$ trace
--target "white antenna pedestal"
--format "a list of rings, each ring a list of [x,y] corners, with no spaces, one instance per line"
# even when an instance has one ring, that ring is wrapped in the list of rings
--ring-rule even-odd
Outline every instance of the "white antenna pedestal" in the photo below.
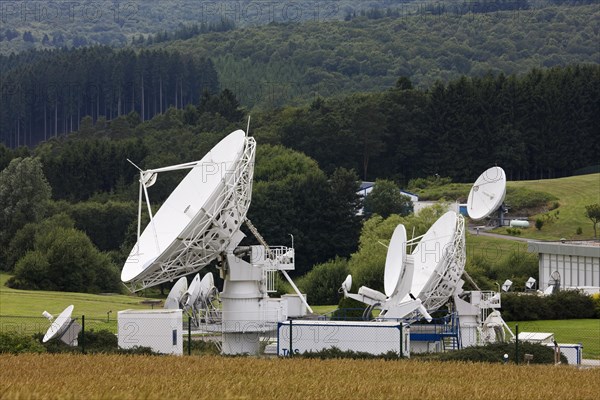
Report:
[[[287,320],[287,299],[269,299],[267,292],[267,283],[264,278],[265,269],[278,268],[277,262],[269,257],[265,252],[263,246],[250,246],[247,250],[250,255],[250,263],[238,257],[231,252],[227,252],[226,261],[222,269],[222,274],[225,281],[223,291],[220,295],[222,306],[222,354],[258,354],[260,350],[261,336],[274,334],[278,323]],[[232,244],[238,242],[233,240]]]

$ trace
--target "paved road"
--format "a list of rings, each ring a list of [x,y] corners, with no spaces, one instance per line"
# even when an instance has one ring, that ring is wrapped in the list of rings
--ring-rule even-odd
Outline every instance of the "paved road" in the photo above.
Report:
[[[478,233],[474,226],[469,226],[468,229],[469,233],[474,234],[472,235],[486,236],[509,240],[517,241],[526,242],[532,241],[534,239],[525,238],[516,236],[496,234],[497,233],[486,232],[484,229],[480,228]]]

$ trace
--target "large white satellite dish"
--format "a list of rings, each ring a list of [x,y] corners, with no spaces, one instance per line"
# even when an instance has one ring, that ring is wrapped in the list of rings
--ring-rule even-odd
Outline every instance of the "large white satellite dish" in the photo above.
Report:
[[[219,256],[227,247],[231,239],[243,223],[250,204],[255,150],[255,141],[241,130],[237,130],[224,138],[208,153],[200,161],[140,172],[140,206],[143,191],[145,195],[151,220],[139,238],[127,259],[120,278],[134,291],[166,282],[197,271],[204,267]],[[156,180],[155,174],[185,168],[193,168],[172,193],[153,217],[149,204],[147,186]]]
[[[182,298],[186,292],[188,287],[186,277],[181,277],[175,284],[172,288],[164,304],[164,309],[181,309],[181,302]]]
[[[67,329],[72,321],[71,317],[74,307],[73,305],[69,305],[67,308],[62,311],[56,319],[53,319],[53,316],[46,311],[43,312],[43,316],[47,318],[52,322],[44,337],[42,341],[45,343],[53,339],[61,336]]]
[[[464,236],[464,219],[453,211],[449,211],[437,220],[429,229],[412,252],[414,267],[414,274],[411,289],[411,293],[422,301],[426,309],[430,312],[436,310],[446,302],[456,289],[456,285],[464,271],[465,259]]]
[[[475,220],[480,220],[489,216],[501,206],[504,200],[506,193],[506,175],[502,168],[496,166],[488,169],[479,176],[470,191],[467,203],[467,210],[469,217]]]
[[[391,238],[387,253],[384,275],[384,287],[385,293],[388,297],[394,295],[398,287],[399,282],[405,266],[406,260],[406,243],[407,237],[405,227],[402,225],[398,225],[395,229]]]

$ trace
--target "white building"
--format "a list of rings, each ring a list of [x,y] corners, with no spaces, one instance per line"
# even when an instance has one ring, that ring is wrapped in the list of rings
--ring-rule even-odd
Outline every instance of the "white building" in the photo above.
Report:
[[[375,182],[364,181],[360,183],[360,187],[357,193],[360,197],[362,202],[368,196],[375,186]],[[419,201],[418,195],[402,190],[401,189],[401,194],[407,196],[412,200],[413,206]],[[358,211],[357,215],[364,215],[364,209],[362,208]]]
[[[595,293],[600,291],[600,241],[566,241],[548,242],[530,241],[528,245],[528,252],[539,253],[539,289],[544,290],[555,283],[556,277],[562,289],[582,289],[589,293]]]

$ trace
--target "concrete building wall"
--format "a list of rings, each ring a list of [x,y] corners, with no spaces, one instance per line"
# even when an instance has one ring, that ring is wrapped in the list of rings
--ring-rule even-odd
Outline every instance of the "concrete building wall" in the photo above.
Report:
[[[568,242],[563,243],[559,242],[530,242],[528,246],[528,251],[539,253],[539,289],[544,290],[552,283],[551,274],[556,270],[560,275],[560,284],[562,288],[600,287],[600,245],[596,242],[591,242],[587,243],[583,242],[572,243]]]

